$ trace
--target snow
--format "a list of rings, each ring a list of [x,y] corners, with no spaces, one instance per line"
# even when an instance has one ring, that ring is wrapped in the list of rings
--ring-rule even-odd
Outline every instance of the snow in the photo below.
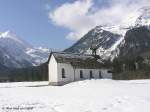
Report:
[[[41,47],[36,48],[44,52],[50,52],[50,49],[46,48],[44,48],[40,46]]]
[[[142,8],[138,10],[139,14],[139,16],[136,21],[135,24],[135,25],[140,26],[148,25],[146,26],[150,25],[150,6],[144,6],[146,7],[142,7]]]
[[[109,31],[113,33],[121,35],[125,35],[126,31],[130,28],[127,28],[130,26],[122,25],[111,25],[113,26],[109,25],[106,25],[101,28],[104,30]]]
[[[112,61],[115,57],[117,57],[119,53],[117,51],[118,46],[121,44],[122,41],[123,43],[124,37],[123,35],[122,37],[119,37],[121,38],[117,40],[110,48],[106,49],[105,49],[101,47],[99,47],[97,51],[99,55],[100,55],[102,59],[109,59],[109,57]],[[108,39],[109,39],[109,38],[108,37]],[[113,53],[114,52],[116,53]]]
[[[120,43],[124,40],[124,37],[122,37],[109,49],[107,50],[113,51],[117,48]]]
[[[105,79],[102,80],[88,80],[71,83],[64,86],[45,86],[49,83],[47,82],[31,82],[9,83],[1,83],[0,86],[0,112],[150,112],[150,80],[143,80],[123,81],[103,80]]]
[[[2,39],[3,38],[7,39],[5,38],[9,38],[16,41],[17,42],[21,43],[19,44],[24,44],[22,40],[18,37],[17,36],[16,34],[8,30],[8,31],[0,33],[0,38]]]
[[[26,54],[27,54],[32,57],[32,60],[34,60],[34,63],[32,64],[39,65],[42,63],[45,63],[48,59],[49,53],[50,55],[50,50],[46,48],[39,47],[39,48],[34,47],[32,48],[27,48],[26,50]]]

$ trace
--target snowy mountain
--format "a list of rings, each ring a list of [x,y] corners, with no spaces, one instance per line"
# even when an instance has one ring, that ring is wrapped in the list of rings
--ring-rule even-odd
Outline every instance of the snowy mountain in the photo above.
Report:
[[[139,15],[135,22],[135,25],[138,26],[143,26],[144,25],[149,26],[150,24],[150,6],[146,6],[148,7],[144,7],[140,9],[139,10]]]
[[[123,40],[118,47],[120,54],[119,52],[119,57],[130,58],[132,57],[133,58],[140,55],[141,56],[143,57],[144,54],[144,57],[149,55],[150,57],[149,49],[150,51],[150,43],[149,45],[150,41],[150,6],[145,6],[147,7],[143,7],[139,9],[137,13],[138,13],[138,15],[135,20],[135,21],[131,22],[134,24],[132,24],[132,28],[127,31],[125,35]]]
[[[98,47],[97,52],[97,54],[101,56],[103,60],[104,59],[110,59],[112,60],[119,55],[120,52],[119,45],[123,43],[124,42],[124,38],[127,31],[132,29],[135,28],[142,26],[149,26],[150,24],[150,6],[146,6],[148,7],[144,7],[138,10],[135,15],[137,15],[136,16],[128,18],[129,19],[124,21],[127,21],[123,24],[119,25],[105,25],[101,26],[101,25],[96,27],[90,31],[86,34],[72,46],[64,51],[69,52],[71,52],[76,53],[74,52],[81,53],[86,53],[91,54],[90,48],[93,43],[94,43],[95,46]]]
[[[102,29],[101,26],[98,26],[96,27],[90,31],[76,43],[74,45],[64,51],[67,52],[80,53],[87,54],[91,54],[91,50],[90,49],[92,45],[93,47],[93,45],[97,47],[98,47],[97,52],[97,54],[101,56],[103,58],[107,58],[111,55],[111,51],[114,49],[117,44],[117,42],[122,40],[122,35],[116,34]]]
[[[31,66],[35,66],[40,64],[41,63],[45,62],[47,59],[49,54],[49,50],[48,49],[36,48],[35,48],[28,43],[23,40],[16,35],[15,33],[9,31],[5,31],[7,32],[0,33],[0,64],[1,64],[9,68],[19,68]]]

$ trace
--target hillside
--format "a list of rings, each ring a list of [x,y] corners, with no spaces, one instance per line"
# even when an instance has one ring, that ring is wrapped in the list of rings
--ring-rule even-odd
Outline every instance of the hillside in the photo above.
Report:
[[[112,54],[112,53],[115,49],[115,47],[116,47],[118,43],[117,42],[122,40],[122,35],[116,34],[102,29],[101,26],[98,26],[96,27],[90,31],[78,41],[72,46],[64,51],[67,52],[76,53],[91,54],[91,49],[90,51],[91,46],[95,45],[98,49],[97,50],[97,54],[101,56],[104,59],[106,59],[110,57],[110,56],[115,57]]]
[[[143,26],[135,28],[134,28],[128,31],[127,32],[124,38],[124,40],[118,48],[119,48],[120,52],[119,57],[122,58],[120,57],[125,58],[134,58],[138,56],[146,57],[144,56],[147,56],[145,55],[150,56],[150,51],[149,53],[150,47],[150,31],[149,27]]]

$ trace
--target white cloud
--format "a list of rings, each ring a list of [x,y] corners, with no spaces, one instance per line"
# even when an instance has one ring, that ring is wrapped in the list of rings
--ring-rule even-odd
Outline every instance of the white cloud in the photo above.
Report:
[[[73,39],[80,38],[80,36],[86,33],[89,28],[91,28],[91,25],[93,25],[93,21],[91,21],[91,18],[87,16],[87,14],[89,10],[92,6],[92,4],[91,0],[78,0],[78,1],[71,3],[66,3],[56,9],[52,12],[50,12],[49,16],[52,21],[57,25],[59,26],[63,26],[70,29],[72,32],[69,34],[68,34],[67,38]]]
[[[76,0],[75,2],[67,3],[62,4],[60,7],[58,7],[49,13],[49,17],[50,19],[55,25],[62,26],[70,30],[71,32],[66,36],[69,40],[70,39],[76,40],[80,38],[92,28],[98,25],[102,25],[109,24],[113,25],[114,24],[121,24],[129,21],[127,21],[129,16],[135,16],[135,11],[145,5],[150,4],[150,0],[107,0],[108,2],[108,6],[110,7],[98,7],[95,3],[96,0]],[[102,0],[98,0],[99,2]]]

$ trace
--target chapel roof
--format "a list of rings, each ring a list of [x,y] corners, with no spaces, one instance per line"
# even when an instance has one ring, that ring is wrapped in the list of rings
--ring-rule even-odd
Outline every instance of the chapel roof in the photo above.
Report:
[[[70,64],[75,68],[80,68],[89,69],[93,69],[102,68],[103,66],[103,64],[99,56],[96,56],[96,57],[92,55],[82,54],[69,53],[63,52],[51,52],[51,56],[50,54],[49,61],[52,54],[55,58],[58,64],[59,63],[66,63]]]

